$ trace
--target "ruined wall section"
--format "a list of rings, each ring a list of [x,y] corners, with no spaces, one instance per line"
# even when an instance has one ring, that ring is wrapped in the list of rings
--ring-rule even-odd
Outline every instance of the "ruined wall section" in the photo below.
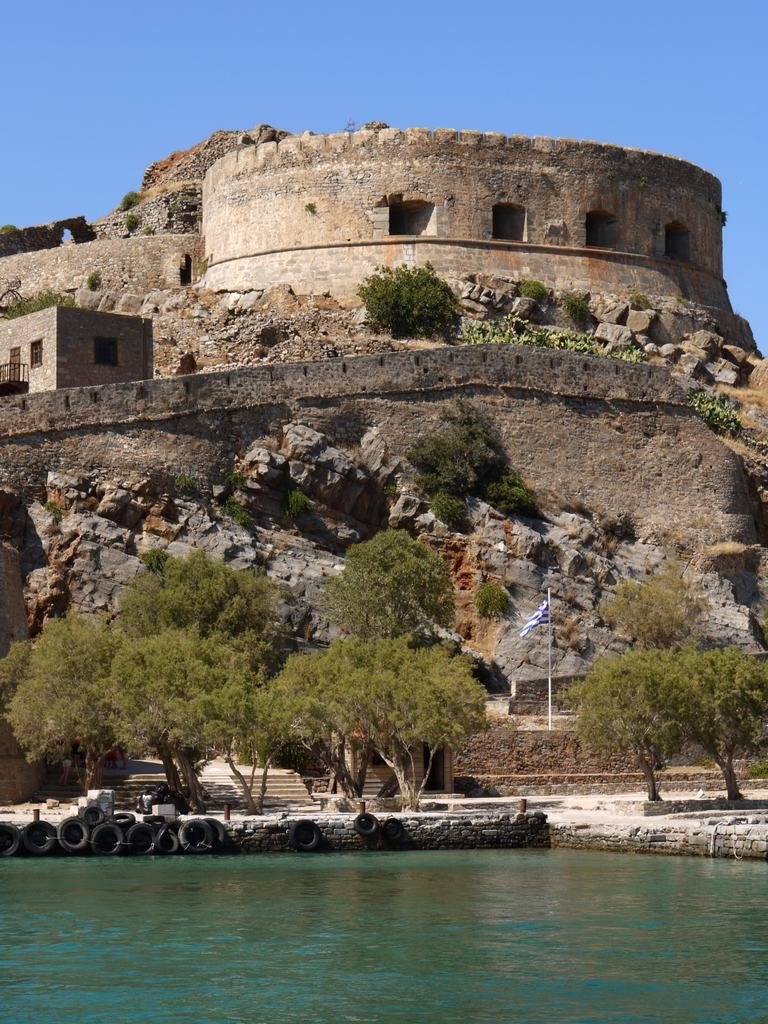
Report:
[[[284,423],[301,421],[323,432],[342,447],[355,446],[370,426],[377,426],[391,452],[402,457],[416,438],[439,428],[440,415],[458,396],[477,401],[488,415],[510,460],[538,492],[557,496],[564,506],[578,501],[590,508],[629,514],[641,535],[669,536],[670,530],[695,537],[697,545],[732,539],[751,542],[756,535],[740,460],[702,424],[668,374],[660,368],[510,346],[469,347],[269,366],[180,378],[59,392],[4,401],[0,408],[0,483],[43,488],[50,468],[75,471],[81,466],[101,467],[111,475],[144,473],[162,482],[183,472],[211,485],[222,481],[240,455],[258,438],[274,438]]]
[[[447,277],[469,272],[532,273],[553,287],[592,282],[595,289],[614,292],[644,284],[654,295],[682,292],[692,300],[730,310],[722,279],[721,189],[717,178],[687,162],[662,155],[589,142],[424,129],[384,129],[324,136],[306,135],[233,151],[212,166],[205,177],[203,193],[203,232],[209,269],[205,282],[215,288],[266,287],[284,281],[302,292],[311,289],[314,272],[333,291],[348,292],[377,263],[430,261]],[[404,239],[388,237],[388,205],[398,201],[432,203],[435,212],[423,234]],[[492,238],[494,204],[514,203],[526,209],[525,241],[505,241]],[[586,248],[586,213],[603,210],[617,217],[617,238],[613,250]],[[674,261],[664,257],[664,226],[672,222],[684,222],[691,235],[690,261]]]
[[[120,240],[97,240],[79,245],[72,245],[0,258],[0,282],[20,278],[22,295],[30,295],[41,291],[74,292],[85,287],[90,272],[98,271],[102,278],[101,292],[130,291],[140,293],[159,288],[179,287],[179,269],[185,253],[197,258],[198,236],[167,235],[134,237]],[[98,304],[98,292],[93,297]]]
[[[82,217],[76,217],[43,225],[21,228],[0,232],[0,258],[7,256],[57,247],[62,244],[65,232],[69,230],[74,244],[92,241],[96,235],[91,225]]]

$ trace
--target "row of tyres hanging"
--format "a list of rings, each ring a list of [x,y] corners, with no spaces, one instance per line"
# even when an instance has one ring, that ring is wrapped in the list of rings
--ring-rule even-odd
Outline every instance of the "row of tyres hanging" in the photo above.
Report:
[[[0,857],[8,857],[24,854],[40,857],[54,854],[111,856],[124,855],[170,855],[179,853],[204,854],[219,851],[227,845],[228,836],[223,824],[215,818],[192,818],[182,822],[169,822],[149,816],[143,821],[137,821],[134,815],[124,811],[108,818],[97,808],[85,808],[86,814],[67,817],[56,826],[46,821],[34,821],[22,827],[9,823],[0,823]]]

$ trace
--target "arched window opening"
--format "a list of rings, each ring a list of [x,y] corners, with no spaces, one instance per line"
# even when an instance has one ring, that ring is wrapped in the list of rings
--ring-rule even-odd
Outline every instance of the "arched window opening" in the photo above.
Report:
[[[526,208],[510,203],[500,203],[493,206],[493,215],[492,238],[516,241],[526,241]]]
[[[60,244],[63,245],[72,244],[74,241],[71,230],[67,228],[63,230]]]
[[[665,256],[671,259],[686,261],[690,259],[690,232],[681,222],[671,222],[665,226]]]
[[[618,222],[614,214],[603,211],[592,211],[587,213],[585,225],[586,229],[586,245],[601,248],[616,248],[618,236]]]
[[[186,253],[182,258],[179,271],[180,285],[185,286],[190,285],[192,281],[192,258]]]
[[[434,205],[423,201],[392,202],[389,207],[389,235],[419,235],[432,232],[428,230],[430,228],[434,213]]]

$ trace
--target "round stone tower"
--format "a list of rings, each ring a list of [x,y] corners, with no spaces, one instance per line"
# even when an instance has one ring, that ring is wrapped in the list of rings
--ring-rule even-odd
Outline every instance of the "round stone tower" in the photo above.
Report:
[[[203,226],[208,288],[243,291],[289,284],[296,292],[353,296],[361,280],[378,266],[431,263],[440,275],[455,280],[473,273],[538,279],[554,289],[608,293],[637,291],[652,295],[680,295],[698,304],[731,311],[722,275],[721,187],[716,177],[681,159],[599,143],[464,131],[388,128],[330,135],[303,135],[235,150],[216,162],[206,174],[203,192]]]

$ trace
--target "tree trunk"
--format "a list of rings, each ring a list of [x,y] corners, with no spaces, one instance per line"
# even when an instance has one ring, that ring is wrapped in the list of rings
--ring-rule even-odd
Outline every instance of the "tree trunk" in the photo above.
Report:
[[[254,801],[252,791],[252,782],[250,786],[248,781],[242,773],[236,766],[231,754],[227,754],[225,757],[226,762],[242,787],[247,813],[252,814],[258,814],[262,813],[261,808],[258,807]]]
[[[715,760],[722,773],[726,786],[727,800],[742,800],[743,796],[740,790],[733,765],[733,755],[726,755],[722,757],[716,757]]]
[[[272,757],[268,756],[265,760],[261,776],[259,796],[257,802],[258,814],[263,814],[264,800],[267,788],[268,780],[268,774],[272,761]]]
[[[644,776],[647,789],[648,799],[651,803],[661,801],[656,778],[654,762],[639,754],[638,759],[639,766]]]
[[[101,788],[103,772],[103,752],[95,753],[90,747],[86,749],[85,760],[85,771],[84,788],[85,790]]]
[[[169,749],[163,747],[158,749],[158,755],[161,759],[169,788],[177,792],[182,791],[182,785],[178,770]]]
[[[205,813],[206,808],[205,804],[205,800],[202,787],[194,769],[191,759],[185,750],[180,750],[175,754],[183,774],[190,804],[193,810],[197,813]]]

